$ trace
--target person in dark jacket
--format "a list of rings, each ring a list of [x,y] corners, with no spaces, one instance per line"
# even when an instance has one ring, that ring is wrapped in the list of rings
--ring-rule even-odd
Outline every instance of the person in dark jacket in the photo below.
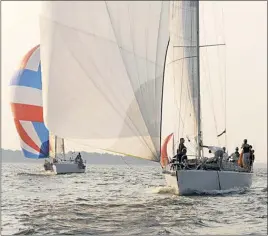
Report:
[[[243,166],[244,168],[249,169],[250,167],[250,146],[247,142],[247,139],[244,139],[244,142],[241,147],[243,151],[243,160],[242,158]]]
[[[182,154],[183,149],[186,148],[184,144],[185,141],[184,138],[180,138],[180,141],[179,146],[177,150],[177,154],[178,156],[181,152]]]

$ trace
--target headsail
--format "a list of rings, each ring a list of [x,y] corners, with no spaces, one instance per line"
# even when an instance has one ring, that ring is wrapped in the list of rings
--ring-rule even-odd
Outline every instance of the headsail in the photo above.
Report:
[[[39,45],[30,50],[24,57],[18,70],[11,80],[10,84],[11,96],[11,106],[17,131],[20,137],[21,148],[25,157],[30,158],[46,158],[49,154],[49,133],[43,122],[42,90],[40,55],[40,49]]]
[[[169,36],[170,1],[64,1],[44,2],[41,20],[41,52],[44,93],[44,104],[45,122],[50,131],[64,138],[81,139],[90,140],[91,144],[99,148],[156,161],[160,160],[160,133],[162,91],[166,52]]]

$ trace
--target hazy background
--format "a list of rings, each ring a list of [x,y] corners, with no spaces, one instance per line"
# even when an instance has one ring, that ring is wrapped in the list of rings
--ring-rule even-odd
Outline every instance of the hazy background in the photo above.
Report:
[[[219,43],[223,40],[227,45],[224,50],[226,55],[227,111],[228,147],[232,149],[235,146],[239,146],[244,138],[248,138],[249,142],[253,144],[256,151],[256,161],[266,162],[267,156],[267,3],[255,1],[243,1],[239,2],[201,2],[205,9],[210,9],[204,14],[200,13],[200,21],[210,22],[214,22],[215,29],[218,30],[220,37],[216,42],[212,40],[208,40],[208,44]],[[22,58],[28,50],[39,43],[39,20],[38,16],[40,8],[40,2],[37,1],[27,2],[6,1],[2,3],[2,47],[1,94],[2,98],[1,102],[2,134],[2,148],[15,150],[20,148],[19,141],[12,117],[9,102],[8,84],[12,75],[17,68]],[[74,143],[66,148],[87,150],[86,148]],[[218,16],[213,9],[222,9],[223,17]],[[209,30],[207,33],[209,39]],[[209,69],[213,70],[213,66]]]

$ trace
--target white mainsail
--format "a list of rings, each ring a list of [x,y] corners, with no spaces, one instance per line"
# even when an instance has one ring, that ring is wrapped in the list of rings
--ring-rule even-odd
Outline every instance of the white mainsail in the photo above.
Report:
[[[197,101],[198,97],[197,82],[197,55],[196,10],[196,1],[175,1],[171,3],[170,32],[170,44],[167,56],[165,80],[165,89],[166,93],[164,98],[165,104],[172,104],[171,112],[168,106],[164,106],[164,120],[170,120],[165,118],[169,112],[173,118],[171,123],[174,127],[168,127],[169,131],[167,132],[174,132],[174,138],[176,142],[175,148],[176,147],[180,138],[185,138],[188,150],[188,154],[192,155],[196,155],[196,145],[195,138],[197,135],[197,112],[198,106]],[[163,126],[167,127],[168,123]],[[190,142],[187,141],[189,138]]]

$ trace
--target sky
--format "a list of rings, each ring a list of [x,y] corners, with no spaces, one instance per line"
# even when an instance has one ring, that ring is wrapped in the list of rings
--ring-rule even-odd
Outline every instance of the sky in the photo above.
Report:
[[[227,119],[228,139],[227,143],[229,148],[240,146],[244,138],[248,139],[249,143],[253,144],[256,151],[256,159],[261,162],[266,162],[267,156],[267,3],[263,1],[239,1],[225,2],[217,1],[219,2],[208,3],[202,2],[205,8],[209,9],[206,13],[200,14],[201,20],[209,23],[213,22],[216,30],[221,33],[217,35],[217,43],[224,41],[226,44],[225,50],[226,54],[226,77],[227,89],[226,93],[227,105]],[[8,85],[11,77],[18,66],[22,58],[27,51],[39,43],[39,20],[40,2],[36,1],[21,2],[11,1],[4,1],[2,4],[2,52],[1,89],[1,116],[2,122],[1,126],[2,144],[2,148],[9,149],[20,149],[19,139],[13,121],[9,101],[9,94]],[[218,13],[223,13],[222,17],[218,17],[219,14],[212,13],[214,8],[212,7],[216,7]],[[207,43],[214,43],[213,37]],[[211,59],[211,64],[210,68],[213,68],[213,59]],[[74,144],[74,148],[79,149],[78,144]]]

